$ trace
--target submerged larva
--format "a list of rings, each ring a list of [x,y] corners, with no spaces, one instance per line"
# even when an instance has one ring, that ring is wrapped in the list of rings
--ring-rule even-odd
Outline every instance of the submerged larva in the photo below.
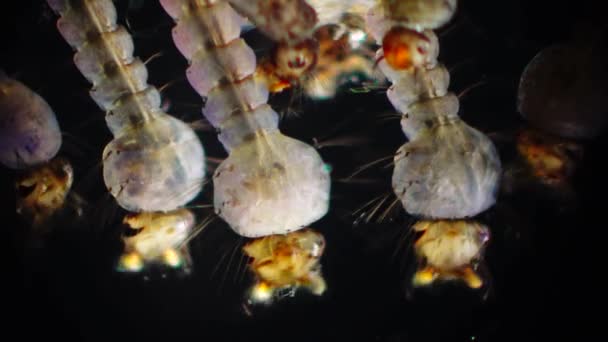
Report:
[[[205,174],[203,146],[192,129],[185,123],[164,113],[161,109],[160,95],[157,89],[147,83],[147,69],[141,60],[133,56],[133,41],[126,29],[116,23],[117,13],[111,0],[84,1],[48,0],[49,5],[61,15],[57,27],[64,38],[76,51],[74,62],[83,75],[93,86],[90,95],[100,108],[106,111],[106,122],[114,138],[105,148],[103,154],[103,175],[106,186],[121,207],[130,211],[169,211],[184,205],[195,197],[201,189]]]
[[[180,51],[190,62],[187,77],[194,89],[202,96],[207,98],[203,113],[208,121],[219,131],[219,139],[229,154],[216,170],[213,177],[214,187],[214,207],[217,214],[224,219],[237,234],[247,237],[257,237],[275,234],[283,234],[300,229],[324,216],[328,210],[330,185],[329,171],[314,148],[302,142],[283,135],[278,129],[278,114],[267,104],[268,90],[252,76],[256,67],[256,58],[251,48],[239,36],[244,19],[235,12],[227,1],[161,0],[161,4],[177,23],[173,31],[174,42]]]
[[[368,30],[382,47],[377,54],[379,67],[392,85],[387,93],[390,102],[402,114],[401,127],[409,141],[400,148],[394,158],[395,165],[392,178],[393,190],[407,212],[411,215],[425,219],[413,225],[414,231],[424,232],[414,246],[418,261],[418,269],[412,281],[415,286],[431,285],[437,279],[462,279],[472,288],[477,289],[483,285],[483,281],[473,267],[482,257],[483,248],[489,239],[489,230],[479,223],[465,219],[475,216],[491,207],[496,201],[501,170],[501,163],[495,147],[488,137],[466,123],[458,115],[460,98],[448,91],[450,76],[446,67],[438,63],[439,45],[438,39],[433,30],[450,20],[456,8],[456,1],[434,1],[412,0],[401,1],[383,0],[370,10],[367,17]]]

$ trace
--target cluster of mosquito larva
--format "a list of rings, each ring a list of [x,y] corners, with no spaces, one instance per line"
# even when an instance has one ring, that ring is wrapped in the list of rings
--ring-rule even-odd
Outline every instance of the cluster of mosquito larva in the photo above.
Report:
[[[214,205],[216,213],[225,220],[237,234],[247,237],[259,237],[274,234],[285,234],[302,228],[324,216],[328,210],[330,183],[329,170],[313,147],[283,135],[278,129],[278,115],[267,103],[268,91],[265,85],[256,81],[253,75],[256,68],[256,59],[252,50],[240,37],[241,25],[246,21],[234,11],[228,1],[174,0],[161,0],[161,4],[176,23],[173,33],[175,45],[190,62],[187,77],[194,89],[207,100],[203,112],[206,118],[219,132],[219,139],[229,153],[228,158],[221,163],[213,175],[214,189]]]
[[[402,113],[401,127],[409,142],[402,146],[395,156],[395,165],[392,182],[394,190],[407,212],[426,220],[419,224],[417,229],[425,232],[415,247],[423,265],[414,278],[414,284],[423,284],[446,275],[454,275],[454,268],[461,269],[478,257],[487,239],[481,238],[488,229],[480,229],[477,223],[469,221],[442,221],[472,217],[494,205],[501,168],[500,161],[494,146],[485,135],[463,122],[458,116],[459,104],[458,97],[448,91],[449,74],[446,68],[437,62],[439,50],[438,38],[432,30],[442,26],[450,20],[456,9],[456,1],[434,0],[430,1],[416,0],[393,1],[385,0],[371,8],[366,19],[368,31],[382,47],[378,52],[379,66],[392,85],[386,94],[394,107]],[[472,280],[468,267],[467,272],[459,274],[473,287],[479,287],[481,283]],[[430,269],[438,275],[429,277]]]
[[[0,70],[0,163],[18,172],[15,184],[16,190],[16,209],[18,213],[31,222],[33,227],[38,227],[47,222],[57,211],[63,207],[73,182],[73,171],[69,162],[63,158],[55,158],[62,144],[62,135],[54,112],[48,103],[39,95],[17,80],[10,78]]]
[[[437,60],[440,45],[433,30],[449,22],[456,9],[456,0],[356,0],[346,1],[262,0],[160,0],[161,5],[177,24],[173,30],[174,43],[190,64],[185,75],[196,92],[206,100],[202,113],[217,130],[229,157],[217,167],[213,177],[215,211],[239,236],[256,238],[243,248],[251,259],[250,268],[258,280],[249,294],[252,302],[268,302],[279,292],[304,286],[319,295],[327,288],[320,271],[320,261],[325,245],[323,235],[305,227],[324,216],[329,208],[330,170],[313,147],[284,135],[278,129],[278,115],[267,103],[270,87],[256,76],[257,62],[254,52],[239,35],[247,19],[278,43],[272,60],[281,80],[296,80],[318,63],[321,55],[339,40],[322,30],[322,25],[342,23],[345,11],[361,16],[366,10],[365,29],[382,47],[377,54],[378,66],[392,84],[387,92],[389,100],[403,115],[400,125],[409,141],[396,154],[392,186],[407,212],[422,219],[412,229],[423,233],[414,246],[420,263],[412,283],[425,286],[437,279],[463,279],[472,289],[484,285],[473,264],[481,258],[490,233],[484,225],[468,219],[494,205],[501,165],[494,146],[486,136],[458,118],[459,99],[449,91],[449,72]],[[201,188],[204,175],[204,150],[191,127],[161,111],[159,90],[147,84],[147,68],[133,54],[133,41],[126,29],[116,23],[116,10],[111,0],[46,0],[61,16],[57,27],[67,42],[77,51],[74,60],[80,72],[94,85],[90,96],[106,113],[106,122],[115,139],[103,151],[105,185],[124,209],[134,212],[123,219],[134,234],[124,236],[125,251],[118,264],[122,271],[140,271],[147,262],[159,262],[175,268],[188,260],[185,248],[195,221],[192,212],[179,208],[194,198]],[[371,63],[352,62],[342,68],[371,69]]]
[[[160,94],[156,88],[147,84],[147,70],[142,61],[133,56],[133,41],[127,30],[116,22],[116,10],[111,0],[48,0],[49,5],[61,15],[57,25],[60,32],[67,42],[76,50],[74,61],[79,70],[93,86],[90,95],[100,108],[106,111],[106,122],[114,138],[105,148],[103,154],[103,175],[107,188],[123,208],[132,212],[173,210],[192,200],[200,191],[205,173],[203,148],[197,136],[187,124],[164,113],[160,107]]]
[[[255,303],[269,303],[280,292],[294,290],[299,287],[304,287],[310,290],[315,295],[322,295],[327,287],[321,273],[320,259],[325,247],[325,240],[321,234],[310,229],[303,229],[286,235],[273,235],[254,240],[245,245],[243,249],[246,255],[253,259],[248,267],[255,275],[257,280],[250,290],[249,300]]]

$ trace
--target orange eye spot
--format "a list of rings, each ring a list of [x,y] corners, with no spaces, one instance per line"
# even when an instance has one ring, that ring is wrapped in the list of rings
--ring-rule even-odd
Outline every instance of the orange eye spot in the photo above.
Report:
[[[404,70],[421,64],[427,51],[419,44],[428,42],[428,39],[419,33],[403,27],[396,26],[391,29],[384,37],[382,46],[384,51],[384,56],[388,64],[393,68],[397,70]]]
[[[387,51],[385,49],[385,57],[387,61],[393,68],[401,70],[406,69],[412,67],[412,58],[409,47],[405,44],[400,44],[393,47]]]

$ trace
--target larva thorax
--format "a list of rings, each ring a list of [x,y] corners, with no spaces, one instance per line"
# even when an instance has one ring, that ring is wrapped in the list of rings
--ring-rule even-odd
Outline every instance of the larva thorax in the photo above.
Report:
[[[85,78],[94,85],[90,95],[99,107],[106,111],[106,122],[114,137],[103,152],[103,170],[106,186],[121,206],[130,211],[162,211],[171,210],[185,204],[197,195],[201,188],[204,175],[204,151],[196,135],[188,125],[164,113],[160,108],[160,95],[157,89],[147,83],[147,69],[141,60],[133,56],[133,41],[126,29],[116,23],[116,10],[111,0],[47,0],[51,7],[62,15],[57,25],[60,32],[65,39],[76,51],[74,62]]]
[[[240,27],[244,21],[226,1],[160,0],[163,7],[177,22],[173,32],[174,41],[177,47],[190,62],[187,77],[193,87],[206,101],[203,112],[208,121],[219,131],[219,139],[229,153],[228,157],[217,169],[214,175],[214,205],[216,212],[240,235],[253,237],[285,233],[299,229],[323,216],[327,212],[329,195],[329,172],[317,152],[311,146],[283,135],[278,129],[278,114],[267,104],[268,92],[265,84],[259,82],[253,77],[256,67],[256,59],[252,50],[240,37]]]

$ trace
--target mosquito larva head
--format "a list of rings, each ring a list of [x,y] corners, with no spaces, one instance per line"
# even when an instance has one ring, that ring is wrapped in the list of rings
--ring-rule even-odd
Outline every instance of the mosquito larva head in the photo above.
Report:
[[[321,234],[310,229],[303,229],[295,232],[283,235],[272,235],[253,240],[243,247],[245,254],[251,258],[250,269],[255,275],[258,281],[252,288],[250,295],[251,300],[255,302],[267,302],[271,300],[275,292],[282,289],[295,289],[299,287],[307,287],[313,294],[320,295],[326,290],[325,282],[321,276],[319,263],[325,247],[325,240]]]
[[[318,45],[316,41],[312,39],[307,39],[295,45],[290,45],[283,43],[279,43],[276,47],[272,57],[273,63],[276,69],[275,72],[280,78],[291,82],[298,81],[314,68],[317,62],[318,56]]]
[[[414,226],[415,230],[423,232],[414,245],[415,251],[418,258],[419,266],[412,281],[415,286],[423,286],[428,285],[439,279],[459,279],[464,281],[472,288],[480,288],[484,282],[474,269],[474,262],[483,258],[483,250],[489,239],[489,228],[475,221],[455,220],[439,220],[437,221],[419,221]]]
[[[183,122],[168,115],[163,114],[154,117],[143,126],[125,130],[106,146],[103,155],[103,164],[104,180],[109,190],[123,208],[132,212],[149,211],[169,211],[184,205],[195,197],[201,189],[205,173],[204,162],[204,151],[199,139],[191,128]]]
[[[185,260],[178,249],[187,239],[195,222],[193,213],[186,209],[179,209],[174,211],[164,213],[160,212],[148,212],[126,215],[122,223],[127,224],[130,234],[123,235],[123,241],[125,245],[125,252],[119,261],[119,269],[130,271],[140,271],[146,263],[159,262],[173,268],[179,268]]]
[[[385,59],[390,66],[397,70],[404,70],[422,66],[426,64],[431,47],[431,41],[428,37],[421,33],[401,26],[395,26],[385,34],[382,44]]]
[[[47,221],[50,217],[64,206],[67,195],[71,188],[73,180],[73,169],[67,160],[59,158],[55,158],[50,162],[34,168],[30,169],[19,176],[15,184],[17,193],[16,204],[17,212],[25,217],[32,222],[33,226],[37,226]]]

